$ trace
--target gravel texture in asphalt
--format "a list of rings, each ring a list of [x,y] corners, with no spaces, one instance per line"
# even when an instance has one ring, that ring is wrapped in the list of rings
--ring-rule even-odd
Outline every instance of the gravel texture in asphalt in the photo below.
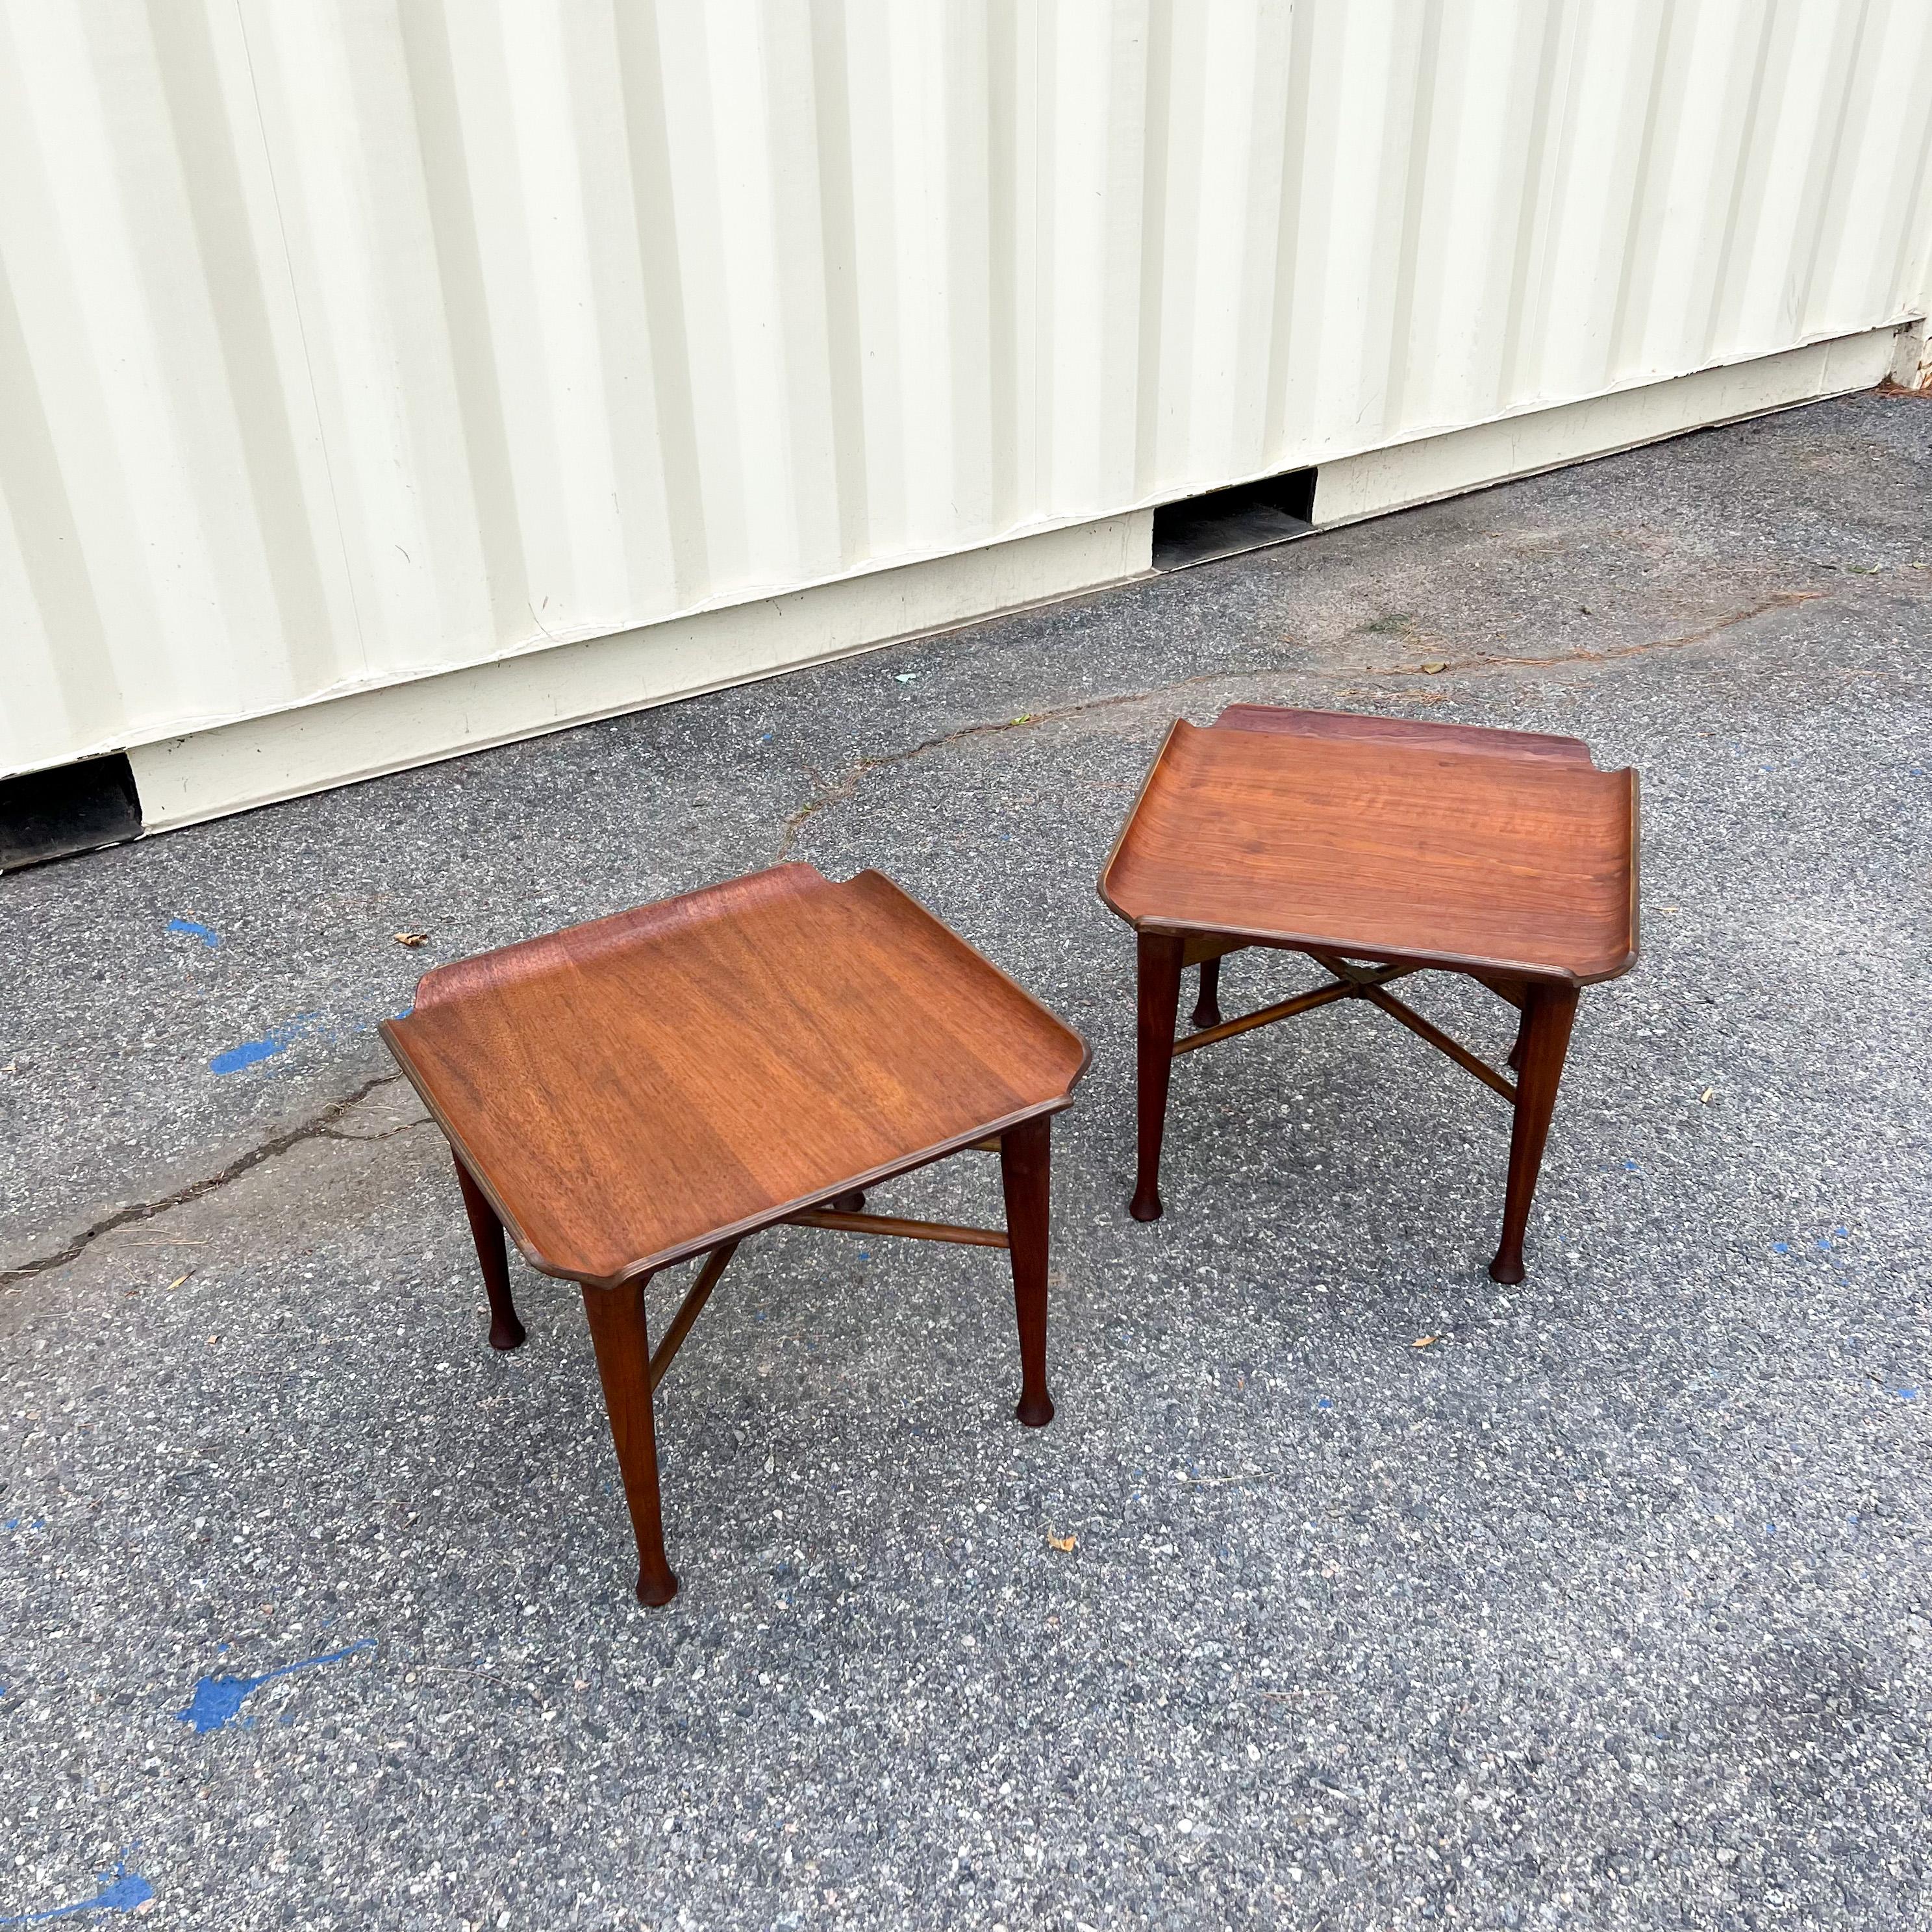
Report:
[[[88,1901],[166,1927],[1922,1927],[1932,1856],[1932,1514],[1924,1481],[1932,1389],[1926,1025],[1932,989],[1932,404],[1874,394],[1736,427],[934,639],[1,880],[0,1540],[0,1923]],[[495,1356],[448,1157],[374,1034],[428,964],[770,863],[885,869],[1090,1038],[1096,1063],[1056,1132],[1052,1426],[1020,1430],[1010,1288],[1000,1255],[794,1230],[748,1243],[664,1384],[658,1416],[676,1603],[645,1613],[578,1299],[513,1264],[529,1346]],[[1092,881],[1162,733],[1242,699],[1573,733],[1644,774],[1645,959],[1584,998],[1520,1289],[1489,1283],[1508,1131],[1497,1099],[1385,1018],[1353,1004],[1228,1042],[1176,1068],[1161,1223],[1131,1222],[1132,944]],[[874,1205],[938,1219],[997,1216],[992,1165],[964,1160],[882,1190]],[[1418,1004],[1500,1054],[1507,1014],[1478,988],[1418,980]],[[1223,980],[1230,1015],[1300,983],[1293,961],[1243,955]]]

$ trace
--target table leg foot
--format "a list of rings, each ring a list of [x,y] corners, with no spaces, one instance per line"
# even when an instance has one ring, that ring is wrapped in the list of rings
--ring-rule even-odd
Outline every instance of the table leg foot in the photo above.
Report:
[[[1528,1044],[1532,1022],[1529,1004],[1526,997],[1525,1006],[1520,1021],[1517,1033],[1507,1060],[1507,1064],[1512,1072],[1520,1075]]]
[[[1220,1024],[1223,1019],[1218,997],[1222,960],[1220,956],[1202,962],[1198,969],[1198,999],[1191,1016],[1190,1024],[1196,1030]]]
[[[654,1575],[640,1568],[634,1593],[640,1604],[647,1608],[660,1608],[668,1604],[677,1595],[679,1581],[666,1565]]]

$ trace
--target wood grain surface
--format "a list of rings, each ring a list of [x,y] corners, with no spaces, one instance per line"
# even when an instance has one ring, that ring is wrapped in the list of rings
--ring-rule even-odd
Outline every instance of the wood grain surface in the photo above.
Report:
[[[1280,712],[1260,725],[1264,707],[1242,706],[1214,728],[1174,724],[1100,880],[1102,898],[1138,930],[1246,937],[1280,944],[1579,985],[1617,976],[1636,959],[1636,772],[1597,771],[1578,740],[1533,739],[1529,750],[1472,728],[1424,725],[1337,714]]]
[[[455,963],[425,976],[412,1013],[381,1028],[392,1051],[531,1264],[548,1274],[603,1286],[626,1280],[1067,1104],[1088,1054],[1076,1034],[880,874],[869,871],[842,885],[796,863]]]

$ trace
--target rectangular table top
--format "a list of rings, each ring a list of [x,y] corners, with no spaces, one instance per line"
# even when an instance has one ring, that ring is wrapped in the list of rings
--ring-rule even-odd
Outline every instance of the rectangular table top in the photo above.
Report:
[[[1102,900],[1138,929],[1239,936],[1367,958],[1418,962],[1580,984],[1616,976],[1635,961],[1636,940],[1636,772],[1598,771],[1579,741],[1364,718],[1238,706],[1214,728],[1176,722],[1100,880]]]
[[[424,976],[412,1013],[382,1028],[392,1049],[527,1258],[544,1272],[594,1283],[622,1280],[1067,1102],[1088,1054],[1078,1036],[878,872],[835,885],[809,866],[793,864],[444,966]]]

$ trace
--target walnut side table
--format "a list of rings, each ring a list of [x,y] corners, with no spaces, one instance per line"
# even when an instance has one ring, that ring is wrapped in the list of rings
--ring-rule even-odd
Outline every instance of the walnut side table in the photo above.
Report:
[[[1500,1283],[1524,1280],[1523,1238],[1581,987],[1625,973],[1638,957],[1637,776],[1633,770],[1599,771],[1580,740],[1259,706],[1231,706],[1209,728],[1175,723],[1102,872],[1100,895],[1138,934],[1138,1175],[1130,1211],[1143,1222],[1161,1215],[1158,1174],[1172,1060],[1216,1042],[1341,999],[1360,998],[1387,1012],[1512,1102],[1514,1115],[1502,1239],[1488,1272]],[[1468,975],[1521,1012],[1509,1075],[1490,1066],[1387,990],[1390,981],[1431,968]],[[1249,946],[1305,952],[1334,976],[1327,984],[1230,1021],[1217,1003],[1221,958]],[[1200,970],[1192,1031],[1174,1037],[1181,974],[1190,964]]]
[[[490,1342],[513,1348],[525,1339],[510,1295],[505,1232],[538,1272],[580,1282],[639,1555],[638,1599],[664,1604],[678,1588],[664,1549],[652,1393],[742,1240],[778,1223],[1009,1250],[1022,1365],[1018,1420],[1036,1427],[1052,1418],[1046,1370],[1051,1115],[1066,1107],[1089,1057],[1084,1041],[878,872],[835,885],[808,866],[794,863],[438,968],[423,977],[412,1012],[380,1030],[450,1143],[491,1307]],[[970,1148],[999,1154],[1007,1225],[1004,1230],[936,1224],[862,1212],[865,1189]],[[652,1349],[644,1292],[658,1271],[701,1255],[704,1265]]]

